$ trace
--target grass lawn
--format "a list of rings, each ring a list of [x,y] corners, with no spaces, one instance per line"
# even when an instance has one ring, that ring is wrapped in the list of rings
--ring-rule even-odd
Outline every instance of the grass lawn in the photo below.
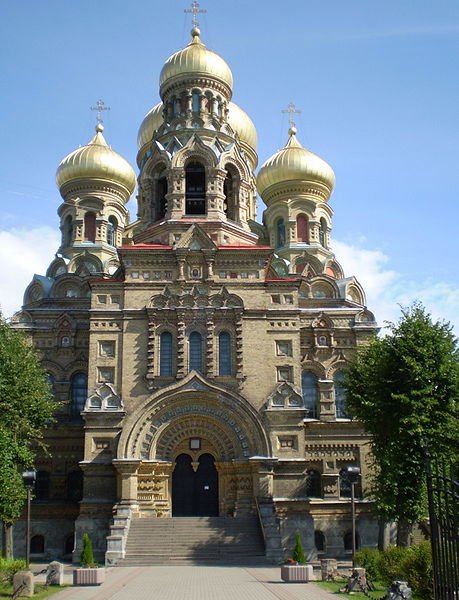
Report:
[[[63,590],[65,586],[51,586],[47,588],[42,584],[35,584],[35,593],[32,598],[36,600],[41,600],[53,595]],[[0,584],[0,599],[7,598],[11,600],[11,598],[13,591],[13,586],[9,584]]]
[[[318,585],[324,589],[328,590],[335,593],[338,593],[340,588],[344,587],[348,580],[340,580],[342,581],[330,582],[314,582]],[[374,599],[378,599],[384,598],[387,592],[387,587],[382,584],[375,583],[376,591],[370,593],[370,598]],[[339,597],[354,598],[352,599],[364,600],[369,598],[360,592],[354,592],[351,594],[343,594]]]

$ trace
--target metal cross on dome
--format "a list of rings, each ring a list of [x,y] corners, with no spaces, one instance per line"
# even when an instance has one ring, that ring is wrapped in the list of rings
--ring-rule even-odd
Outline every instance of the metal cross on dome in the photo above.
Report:
[[[192,22],[193,28],[195,28],[199,27],[197,16],[198,14],[207,12],[207,10],[198,8],[200,7],[199,3],[197,0],[193,0],[192,4],[191,5],[191,9],[184,9],[184,12],[190,14],[188,13],[193,13]]]
[[[102,116],[102,112],[110,110],[110,107],[106,106],[104,102],[100,99],[97,102],[95,107],[90,107],[91,110],[96,111],[97,111],[97,123],[102,125],[103,121]]]
[[[290,102],[287,107],[286,109],[282,110],[282,113],[288,113],[289,115],[289,121],[290,127],[295,127],[295,123],[294,116],[296,114],[301,114],[302,111],[296,108],[295,104],[292,102]]]

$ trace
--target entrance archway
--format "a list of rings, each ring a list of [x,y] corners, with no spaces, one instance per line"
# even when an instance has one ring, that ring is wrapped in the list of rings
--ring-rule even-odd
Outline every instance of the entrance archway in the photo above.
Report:
[[[172,516],[218,516],[218,475],[213,455],[206,453],[199,456],[196,472],[193,468],[192,459],[190,455],[183,453],[176,457],[176,464],[172,476]]]

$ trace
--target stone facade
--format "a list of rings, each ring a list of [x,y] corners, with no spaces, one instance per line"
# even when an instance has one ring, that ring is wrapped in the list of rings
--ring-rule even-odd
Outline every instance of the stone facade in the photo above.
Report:
[[[45,277],[36,275],[26,292],[24,305],[13,324],[29,333],[41,355],[59,405],[56,422],[46,433],[51,455],[39,457],[37,496],[32,511],[33,548],[46,559],[79,554],[83,531],[89,532],[99,559],[106,551],[109,538],[109,560],[121,555],[131,516],[162,518],[184,513],[232,515],[262,514],[272,554],[291,548],[295,530],[300,530],[308,556],[343,556],[349,548],[350,522],[349,485],[342,470],[348,465],[360,465],[363,474],[357,490],[357,527],[361,544],[376,545],[377,531],[366,495],[369,441],[361,426],[347,415],[341,373],[359,345],[364,345],[377,328],[374,317],[365,306],[364,292],[354,277],[346,277],[329,246],[332,212],[328,203],[335,177],[326,163],[301,146],[292,127],[286,147],[266,162],[260,170],[258,188],[268,207],[262,224],[256,222],[256,131],[248,116],[231,102],[232,78],[228,65],[201,42],[199,30],[193,28],[191,44],[166,61],[160,80],[161,103],[148,113],[139,131],[138,220],[129,225],[125,206],[133,187],[130,166],[106,144],[99,124],[94,140],[62,161],[57,174],[63,202],[59,210],[63,242]],[[183,465],[198,476],[208,468],[214,471],[214,501],[196,496],[194,505],[184,506],[176,491],[185,485],[178,474]]]

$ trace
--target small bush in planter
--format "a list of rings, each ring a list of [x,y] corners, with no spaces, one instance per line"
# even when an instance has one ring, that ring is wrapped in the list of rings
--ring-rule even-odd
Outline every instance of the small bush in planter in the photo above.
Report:
[[[299,564],[303,564],[306,562],[303,548],[299,531],[296,531],[295,538],[295,543],[292,554],[292,558],[295,563]]]
[[[83,548],[81,553],[80,560],[81,566],[87,568],[92,567],[96,567],[97,565],[95,562],[92,547],[92,543],[90,538],[88,534],[84,532],[83,537]]]

